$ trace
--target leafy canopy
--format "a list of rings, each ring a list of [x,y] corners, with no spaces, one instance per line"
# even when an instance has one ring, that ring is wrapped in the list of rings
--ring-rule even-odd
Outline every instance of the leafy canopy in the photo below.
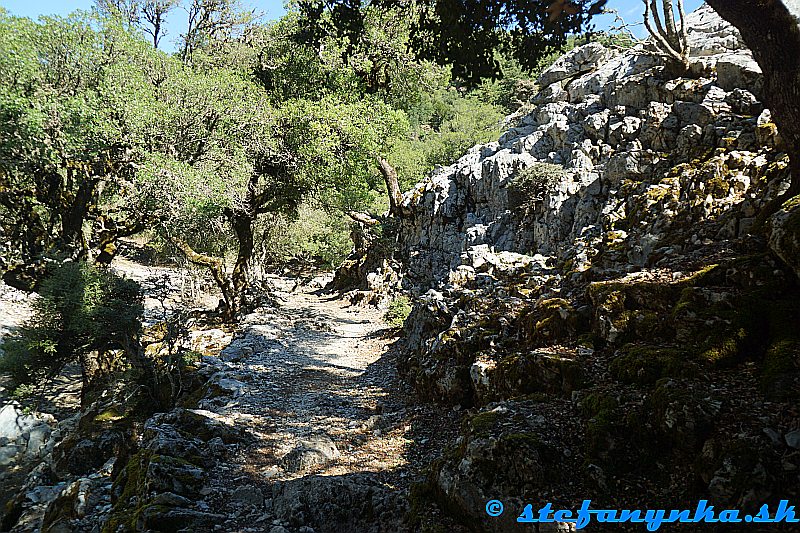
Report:
[[[412,19],[410,43],[418,58],[432,60],[445,65],[452,65],[454,75],[474,85],[484,78],[496,78],[502,73],[498,55],[513,57],[526,69],[533,69],[541,57],[564,46],[570,34],[578,33],[588,25],[590,17],[601,12],[606,0],[411,0],[301,0],[298,7],[309,28],[303,37],[310,42],[318,43],[328,34],[344,35],[350,42],[348,53],[369,33],[365,23],[372,9],[393,13],[411,13]]]

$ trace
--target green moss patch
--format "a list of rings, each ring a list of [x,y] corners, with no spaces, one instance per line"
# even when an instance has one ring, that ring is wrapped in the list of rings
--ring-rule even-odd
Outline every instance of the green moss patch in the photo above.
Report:
[[[152,457],[152,452],[144,450],[131,456],[125,468],[115,481],[112,487],[112,492],[120,494],[113,506],[109,517],[103,528],[103,533],[115,533],[119,531],[130,532],[138,530],[139,517],[144,507],[144,498],[146,490],[146,476],[149,464]]]
[[[654,383],[658,380],[665,377],[682,377],[696,374],[697,368],[688,352],[679,348],[664,346],[636,344],[629,344],[622,347],[609,365],[610,372],[617,379],[626,383],[647,384]]]
[[[478,413],[468,420],[467,424],[471,433],[477,435],[488,435],[491,430],[494,426],[499,417],[498,413],[490,411],[485,411],[487,412]]]

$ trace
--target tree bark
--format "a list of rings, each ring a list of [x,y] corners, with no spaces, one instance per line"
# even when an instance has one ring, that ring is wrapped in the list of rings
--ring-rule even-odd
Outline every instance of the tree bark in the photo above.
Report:
[[[763,220],[778,210],[784,201],[800,193],[800,28],[794,16],[780,0],[707,0],[708,4],[724,19],[736,27],[762,70],[764,82],[763,99],[772,114],[773,119],[785,144],[790,161],[791,182],[788,190],[766,206],[760,215]]]
[[[387,187],[390,206],[390,214],[401,217],[402,213],[401,207],[402,203],[402,193],[399,186],[398,176],[396,171],[385,159],[380,158],[378,162],[382,174]]]
[[[230,321],[234,320],[237,312],[236,305],[237,299],[233,290],[231,279],[227,276],[223,259],[196,252],[190,245],[178,237],[169,235],[168,238],[184,255],[191,263],[208,268],[215,282],[222,293],[223,298],[226,308],[223,312],[223,317],[226,321]]]
[[[229,217],[236,236],[238,241],[238,245],[237,256],[231,276],[231,282],[233,293],[233,308],[231,309],[235,317],[246,305],[246,292],[249,282],[249,268],[253,253],[254,245],[254,237],[253,230],[254,216],[248,212],[241,212],[239,213],[233,213]]]
[[[98,234],[96,247],[97,255],[94,262],[101,265],[109,265],[116,256],[118,250],[117,243],[119,239],[137,234],[144,230],[145,226],[144,222],[140,221],[135,222],[127,226],[119,227],[112,221],[110,221],[111,226],[107,228],[104,224],[108,219],[101,216],[100,223],[104,225]]]
[[[350,218],[355,221],[362,224],[369,226],[374,226],[379,224],[381,222],[379,220],[365,213],[358,212],[354,211],[347,211],[345,214]]]
[[[61,246],[71,255],[77,253],[78,257],[84,257],[88,251],[83,242],[83,225],[95,199],[95,192],[99,181],[85,176],[74,195],[68,191],[62,192],[61,219]]]

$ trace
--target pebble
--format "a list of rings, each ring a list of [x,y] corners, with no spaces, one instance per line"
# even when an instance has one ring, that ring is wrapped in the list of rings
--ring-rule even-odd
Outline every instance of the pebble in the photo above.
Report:
[[[800,429],[796,429],[787,433],[785,437],[786,444],[790,447],[796,449],[800,449]]]

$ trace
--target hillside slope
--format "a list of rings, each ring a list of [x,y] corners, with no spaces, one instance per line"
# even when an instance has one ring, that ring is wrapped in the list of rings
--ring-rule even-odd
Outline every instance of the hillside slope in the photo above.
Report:
[[[419,298],[406,324],[405,356],[399,367],[423,398],[468,410],[461,437],[432,469],[421,490],[452,515],[491,531],[514,530],[523,503],[551,501],[570,509],[590,497],[602,508],[689,505],[702,497],[723,508],[755,509],[763,503],[796,497],[800,481],[800,420],[796,405],[800,388],[800,332],[797,278],[798,209],[792,203],[764,225],[757,220],[759,209],[788,186],[787,159],[768,109],[762,105],[760,70],[734,30],[705,6],[688,17],[692,70],[679,78],[639,47],[622,52],[591,43],[569,52],[542,75],[530,107],[497,142],[480,146],[406,193],[396,238],[399,249],[382,263],[369,255],[361,265],[383,265],[369,273],[361,288],[380,291],[399,285]],[[518,511],[499,519],[486,517],[484,504],[495,497]]]

